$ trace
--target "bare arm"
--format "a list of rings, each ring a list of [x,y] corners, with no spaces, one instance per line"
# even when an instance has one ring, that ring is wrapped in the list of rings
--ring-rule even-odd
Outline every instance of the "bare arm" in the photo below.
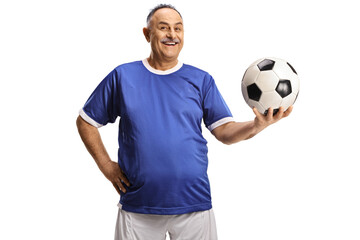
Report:
[[[84,143],[87,149],[95,161],[101,171],[109,181],[111,181],[116,190],[120,195],[120,191],[127,192],[123,184],[124,183],[128,186],[130,186],[130,183],[117,163],[111,160],[109,156],[101,139],[100,133],[97,128],[91,125],[84,120],[79,116],[76,122],[78,130],[82,140]]]
[[[236,143],[240,141],[249,139],[256,135],[270,125],[289,115],[292,110],[292,105],[284,113],[283,108],[280,108],[277,114],[273,117],[273,110],[269,109],[267,116],[265,116],[260,113],[254,107],[253,111],[256,116],[253,121],[245,122],[230,122],[220,126],[214,129],[212,133],[217,139],[225,144],[231,144]]]

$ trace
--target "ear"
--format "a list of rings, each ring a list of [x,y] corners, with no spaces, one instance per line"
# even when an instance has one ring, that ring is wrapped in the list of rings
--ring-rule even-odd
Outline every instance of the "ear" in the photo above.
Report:
[[[148,28],[144,27],[143,29],[143,33],[148,43],[149,41],[150,43],[150,30]]]

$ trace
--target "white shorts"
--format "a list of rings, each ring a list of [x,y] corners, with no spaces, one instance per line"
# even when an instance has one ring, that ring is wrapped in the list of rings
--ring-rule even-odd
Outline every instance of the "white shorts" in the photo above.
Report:
[[[217,240],[217,234],[214,214],[212,209],[205,211],[176,215],[162,215],[142,214],[129,212],[122,210],[120,204],[119,208],[115,233],[115,240],[165,240],[167,232],[172,240]]]

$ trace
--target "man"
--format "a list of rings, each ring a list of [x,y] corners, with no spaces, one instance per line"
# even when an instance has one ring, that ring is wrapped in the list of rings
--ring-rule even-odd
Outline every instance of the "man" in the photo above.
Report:
[[[172,239],[201,239],[210,240],[217,239],[215,222],[211,202],[210,189],[207,173],[207,143],[201,132],[201,122],[204,121],[205,125],[218,140],[226,144],[230,144],[251,138],[268,126],[289,115],[293,108],[289,108],[285,113],[282,108],[274,117],[271,108],[265,117],[254,108],[255,117],[253,121],[240,123],[233,120],[231,113],[218,90],[212,77],[206,72],[178,61],[178,57],[184,43],[184,25],[180,13],[170,5],[159,5],[151,11],[147,19],[147,27],[143,29],[144,36],[151,46],[151,53],[148,59],[120,65],[114,69],[99,85],[92,94],[81,111],[77,121],[78,130],[86,147],[107,179],[111,181],[116,190],[121,196],[120,200],[115,239],[132,239],[151,240],[164,239],[167,231]],[[120,116],[118,163],[112,161],[106,151],[97,128],[114,121]]]

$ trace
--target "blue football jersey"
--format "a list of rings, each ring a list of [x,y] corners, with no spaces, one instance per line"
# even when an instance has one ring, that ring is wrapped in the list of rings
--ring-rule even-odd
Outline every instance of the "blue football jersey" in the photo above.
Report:
[[[154,69],[148,64],[147,60],[121,64],[108,74],[91,95],[80,112],[81,117],[94,126],[99,127],[115,121],[119,116],[118,153],[118,163],[131,183],[131,187],[126,187],[127,192],[121,194],[120,201],[124,210],[137,213],[166,215],[173,214],[180,214],[211,209],[211,198],[209,180],[207,174],[208,161],[207,154],[207,143],[202,134],[201,122],[204,121],[205,126],[211,131],[218,126],[233,120],[231,113],[220,93],[212,77],[206,72],[192,66],[180,63],[173,68],[166,71],[161,71]]]

